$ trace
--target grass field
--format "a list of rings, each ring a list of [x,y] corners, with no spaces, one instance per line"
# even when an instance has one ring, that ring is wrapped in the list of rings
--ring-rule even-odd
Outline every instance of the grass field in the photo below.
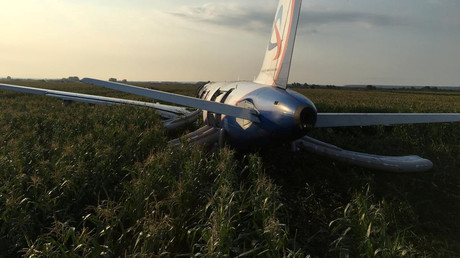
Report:
[[[209,155],[197,146],[167,147],[168,134],[162,126],[161,119],[150,109],[123,106],[94,106],[76,103],[66,107],[57,99],[5,91],[0,92],[0,257],[33,256],[145,256],[278,257],[282,256],[343,257],[372,256],[389,257],[460,257],[460,124],[416,125],[389,127],[352,128],[328,130],[313,129],[311,136],[351,150],[388,155],[403,155],[416,154],[432,160],[436,166],[430,172],[418,174],[391,174],[350,166],[309,154],[288,152],[289,145],[252,153],[241,153],[227,149]],[[460,93],[442,92],[414,92],[325,89],[301,89],[301,93],[307,95],[322,112],[460,112]],[[77,83],[21,81],[22,85],[109,96],[145,99]],[[146,86],[188,95],[194,95],[197,86],[151,84]]]

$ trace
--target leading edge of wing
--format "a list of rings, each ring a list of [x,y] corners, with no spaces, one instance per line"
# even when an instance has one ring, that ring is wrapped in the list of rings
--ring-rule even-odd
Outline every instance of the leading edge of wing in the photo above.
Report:
[[[104,105],[121,104],[142,106],[156,109],[162,117],[169,118],[174,118],[178,116],[190,113],[189,111],[182,107],[178,107],[154,103],[145,102],[130,100],[84,94],[69,92],[37,88],[21,86],[6,84],[0,84],[0,89],[9,90],[13,91],[26,93],[46,96],[58,98],[65,101],[74,101],[92,104],[106,104]]]
[[[323,128],[332,127],[364,126],[383,125],[387,126],[391,125],[410,124],[433,123],[456,122],[460,122],[460,113],[318,113],[317,122],[315,127]]]
[[[215,113],[224,114],[228,116],[242,118],[257,123],[261,122],[258,117],[256,111],[249,109],[230,105],[181,95],[150,89],[118,83],[88,78],[85,78],[80,81],[93,85],[108,88],[115,90],[151,98],[158,100],[194,108],[210,111]]]

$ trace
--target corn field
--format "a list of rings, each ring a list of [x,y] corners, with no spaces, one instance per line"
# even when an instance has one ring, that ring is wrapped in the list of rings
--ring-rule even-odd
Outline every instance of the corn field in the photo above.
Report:
[[[201,256],[210,257],[407,257],[460,257],[460,124],[447,124],[313,130],[311,136],[350,150],[387,155],[418,155],[432,160],[436,166],[430,172],[418,174],[390,174],[343,164],[311,154],[290,152],[288,144],[251,153],[244,153],[226,148],[210,153],[198,146],[183,145],[177,149],[166,144],[173,136],[163,128],[161,120],[153,110],[140,107],[118,106],[95,106],[77,103],[66,106],[56,99],[0,90],[0,257],[30,256],[35,257],[147,257]],[[322,89],[301,89],[317,106],[320,112],[460,112],[460,92],[441,92]],[[20,81],[20,85],[142,100],[146,99],[72,82]],[[192,96],[197,87],[193,85],[142,84],[154,88]],[[192,126],[184,131],[196,129]]]

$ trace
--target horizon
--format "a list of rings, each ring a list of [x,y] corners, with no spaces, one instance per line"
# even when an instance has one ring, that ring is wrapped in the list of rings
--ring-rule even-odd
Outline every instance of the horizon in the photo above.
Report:
[[[312,86],[321,86],[348,87],[364,87],[368,86],[381,87],[396,87],[400,88],[409,87],[421,88],[425,87],[440,88],[440,89],[447,88],[460,88],[460,85],[396,85],[392,85],[386,84],[388,85],[368,84],[319,84],[304,82],[289,82],[288,85],[297,84]],[[123,83],[124,80],[129,83],[129,82],[138,83],[167,83],[190,84],[194,84],[202,82],[212,82],[207,80],[201,81],[173,81],[175,80],[167,81],[145,80],[131,80],[114,78],[118,80],[115,82]],[[5,77],[0,77],[0,81],[29,81],[27,80],[34,81],[54,81],[71,80],[70,77],[78,77],[79,81],[84,77],[74,76],[67,76],[69,77],[57,78],[14,78],[12,77],[9,79]],[[109,81],[110,78],[106,80]]]

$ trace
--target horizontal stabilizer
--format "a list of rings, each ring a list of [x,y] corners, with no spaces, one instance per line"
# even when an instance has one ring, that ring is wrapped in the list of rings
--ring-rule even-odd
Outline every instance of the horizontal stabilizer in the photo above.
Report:
[[[242,118],[248,120],[259,123],[260,121],[255,110],[230,105],[181,95],[150,89],[118,83],[111,82],[87,78],[85,78],[80,81],[93,85],[108,88],[119,91],[125,92],[158,100],[185,106],[209,111],[234,117]]]
[[[303,149],[310,152],[336,160],[358,166],[373,169],[391,172],[424,172],[429,170],[433,167],[433,163],[430,160],[424,159],[418,156],[385,156],[375,155],[344,150],[336,146],[319,141],[310,137],[304,137],[294,142],[296,148]]]
[[[58,98],[64,101],[73,101],[86,103],[91,104],[116,105],[117,104],[131,105],[142,106],[156,109],[160,116],[167,118],[176,118],[181,115],[185,115],[191,113],[183,107],[172,106],[155,103],[145,102],[130,100],[115,98],[76,93],[45,89],[13,85],[5,84],[0,84],[0,89],[9,90],[13,91],[46,96]]]
[[[360,126],[387,125],[386,126],[392,125],[407,124],[430,123],[456,122],[460,122],[460,113],[319,113],[317,116],[317,122],[315,126],[320,128],[335,127]]]

